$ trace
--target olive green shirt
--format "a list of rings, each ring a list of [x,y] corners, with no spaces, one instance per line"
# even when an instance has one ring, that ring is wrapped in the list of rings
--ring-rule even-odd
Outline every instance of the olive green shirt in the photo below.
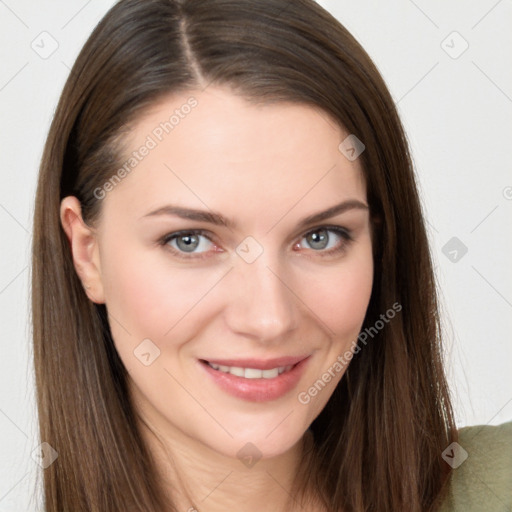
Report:
[[[443,459],[453,467],[451,485],[445,500],[438,512],[512,512],[512,421],[497,426],[483,425],[464,427],[459,430],[459,439],[458,444],[450,445],[443,453]]]

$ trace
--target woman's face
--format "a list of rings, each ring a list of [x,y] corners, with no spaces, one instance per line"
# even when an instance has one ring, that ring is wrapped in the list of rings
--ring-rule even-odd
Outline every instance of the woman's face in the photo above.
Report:
[[[103,201],[95,248],[98,270],[95,300],[106,304],[116,349],[129,372],[129,385],[139,411],[154,428],[171,439],[185,439],[232,458],[247,455],[270,457],[284,452],[297,443],[328,400],[346,369],[346,352],[353,349],[371,296],[373,267],[370,225],[364,179],[358,159],[348,159],[338,147],[349,134],[342,132],[326,114],[309,106],[280,103],[268,106],[253,106],[227,90],[210,86],[207,90],[176,95],[159,103],[136,124],[128,140],[125,170],[95,193]],[[305,224],[305,219],[345,202],[345,208]]]

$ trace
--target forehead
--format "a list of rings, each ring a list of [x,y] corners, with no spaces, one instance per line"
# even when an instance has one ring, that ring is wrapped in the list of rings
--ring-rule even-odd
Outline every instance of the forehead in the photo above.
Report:
[[[264,208],[271,212],[267,221],[275,221],[275,216],[300,202],[300,212],[326,207],[346,199],[366,200],[365,185],[359,161],[349,161],[338,148],[347,135],[323,110],[305,104],[279,103],[260,105],[251,103],[225,89],[210,86],[204,91],[190,91],[170,96],[158,102],[134,123],[126,141],[125,152],[120,158],[125,170],[123,178],[108,195],[108,206],[124,210],[127,215],[142,215],[150,210],[171,202],[194,208],[209,208],[238,216],[243,212],[264,219]]]

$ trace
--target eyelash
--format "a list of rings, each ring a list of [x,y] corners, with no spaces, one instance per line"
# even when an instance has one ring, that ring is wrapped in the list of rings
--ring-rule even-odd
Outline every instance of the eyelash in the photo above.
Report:
[[[162,237],[158,240],[158,244],[167,248],[173,255],[186,260],[197,259],[201,260],[210,257],[207,252],[197,254],[191,253],[185,253],[175,249],[168,245],[170,241],[185,235],[198,235],[203,236],[208,239],[211,243],[216,243],[208,236],[207,231],[199,229],[193,229],[189,230],[184,230],[167,234]],[[333,232],[342,238],[342,242],[336,247],[332,249],[316,251],[311,249],[314,252],[318,252],[319,257],[327,257],[336,255],[345,251],[348,245],[354,240],[350,231],[339,226],[326,225],[314,228],[306,232],[300,239],[301,240],[311,234],[320,231],[328,231]],[[185,257],[184,254],[190,254]]]

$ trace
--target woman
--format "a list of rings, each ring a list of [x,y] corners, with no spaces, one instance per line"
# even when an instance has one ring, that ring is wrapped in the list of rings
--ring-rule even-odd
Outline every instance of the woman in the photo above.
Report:
[[[377,511],[454,509],[459,508],[455,467],[463,460],[443,368],[435,285],[422,213],[404,133],[390,94],[367,54],[336,20],[312,1],[251,0],[121,0],[104,17],[81,51],[62,94],[43,155],[34,217],[33,280],[34,348],[41,439],[58,453],[43,472],[46,511],[200,511],[233,510]]]

